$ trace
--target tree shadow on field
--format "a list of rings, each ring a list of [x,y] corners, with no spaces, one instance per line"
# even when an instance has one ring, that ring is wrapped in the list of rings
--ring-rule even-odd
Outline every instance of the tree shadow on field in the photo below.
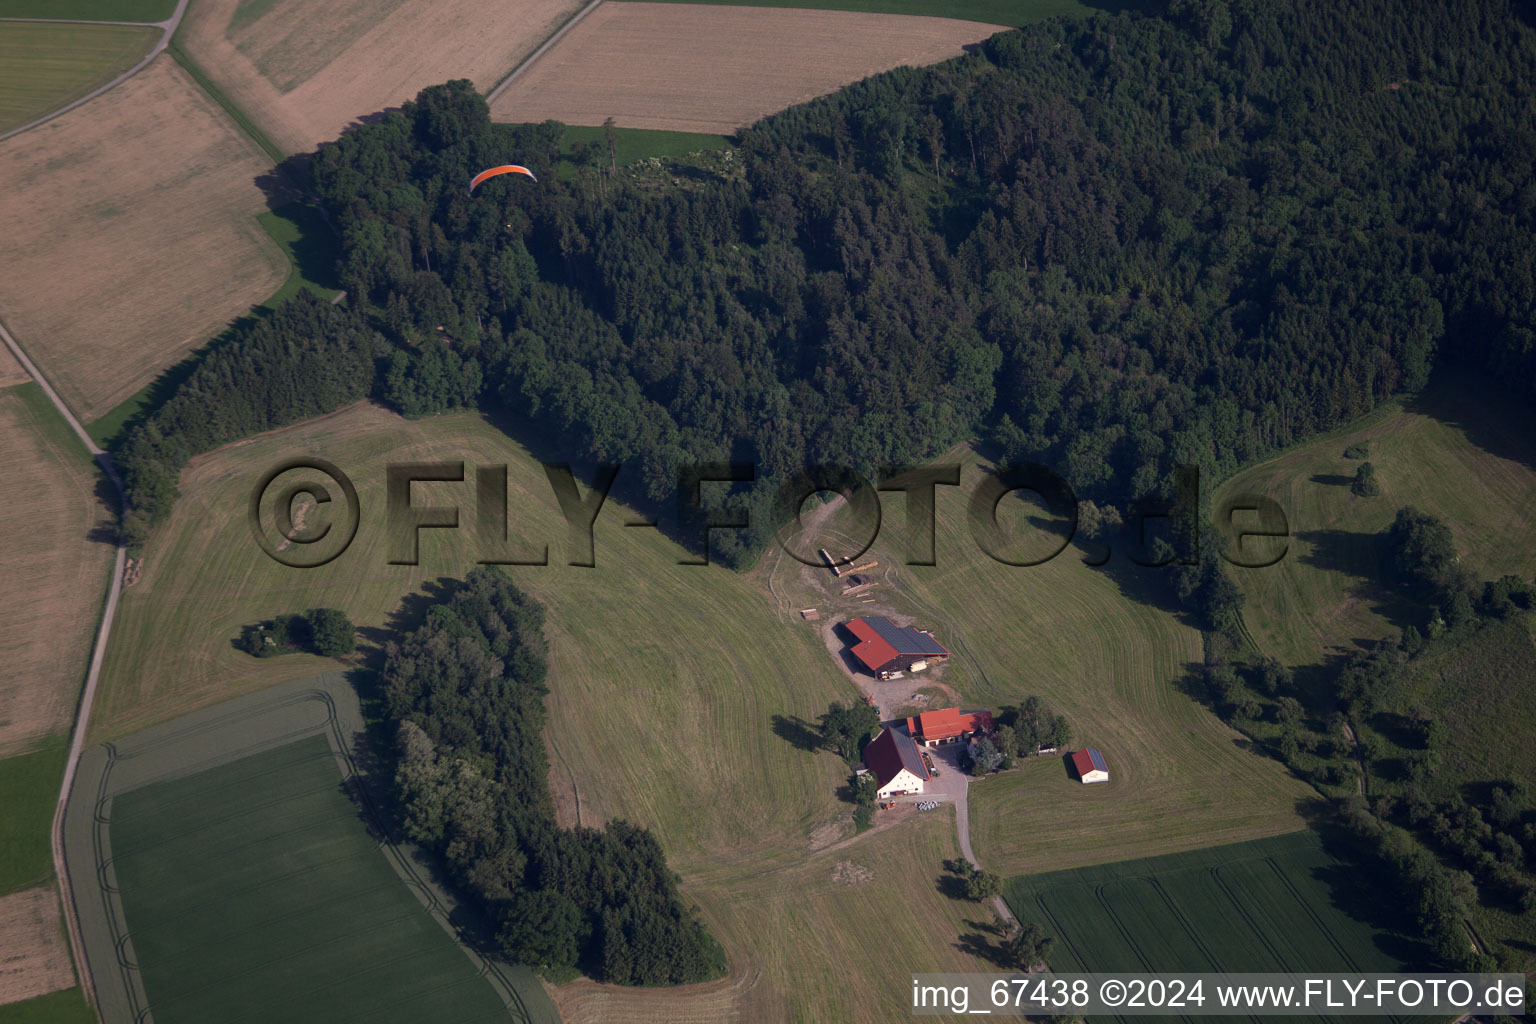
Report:
[[[1320,797],[1305,797],[1297,801],[1296,808],[1318,837],[1331,862],[1312,871],[1312,877],[1327,887],[1330,904],[1337,910],[1375,930],[1374,943],[1380,952],[1407,968],[1429,966],[1433,953],[1419,938],[1415,915],[1416,905],[1402,899],[1397,874],[1382,866],[1376,854],[1366,848],[1340,824],[1331,805]]]
[[[1509,388],[1493,378],[1481,373],[1463,373],[1443,377],[1406,406],[1408,412],[1430,417],[1463,433],[1472,444],[1491,455],[1536,469],[1536,421],[1529,399],[1514,395]],[[1529,22],[1536,25],[1536,14],[1523,10],[1524,5],[1516,5]]]
[[[119,535],[117,520],[119,513],[119,496],[116,488],[104,472],[97,472],[93,488],[98,512],[86,534],[86,539],[90,542],[116,546]]]
[[[797,749],[806,752],[814,752],[823,748],[822,737],[809,724],[797,716],[786,716],[775,714],[770,719],[773,733]]]
[[[1353,483],[1353,477],[1339,474],[1318,473],[1311,476],[1309,482],[1324,486],[1347,486]]]
[[[414,630],[422,624],[431,607],[444,601],[459,587],[460,581],[450,576],[440,576],[435,579],[422,581],[419,593],[415,592],[405,595],[395,610],[390,612],[383,627],[358,626],[357,630],[359,655],[367,669],[375,671],[383,668],[386,644],[397,639],[400,634]]]
[[[1000,968],[1008,969],[1014,966],[1008,952],[1002,943],[993,941],[989,936],[997,932],[994,924],[982,924],[972,921],[966,921],[968,925],[979,930],[960,935],[955,945],[956,949]]]

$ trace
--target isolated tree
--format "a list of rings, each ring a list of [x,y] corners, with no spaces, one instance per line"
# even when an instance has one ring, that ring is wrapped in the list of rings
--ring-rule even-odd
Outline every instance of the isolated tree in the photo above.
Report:
[[[1027,971],[1039,963],[1047,962],[1050,954],[1054,947],[1054,939],[1050,936],[1036,923],[1030,922],[1014,929],[1004,944],[1005,949],[1011,962],[1019,969]]]
[[[991,899],[1001,894],[1001,880],[998,875],[984,870],[978,870],[966,877],[966,897],[973,902],[983,902]]]
[[[1367,461],[1358,468],[1351,485],[1352,494],[1362,497],[1374,497],[1381,493],[1380,483],[1376,478],[1373,464]]]
[[[880,727],[878,712],[872,707],[863,703],[845,705],[840,702],[833,702],[827,713],[821,716],[820,732],[825,743],[851,763],[855,763],[860,759],[862,750],[870,738],[877,733]]]
[[[973,758],[972,774],[980,776],[988,774],[998,769],[1004,761],[1004,755],[989,739],[983,738],[976,742]]]
[[[311,643],[316,653],[328,657],[339,657],[353,652],[356,647],[355,626],[344,613],[337,609],[321,608],[310,611],[307,617],[311,635]]]
[[[1397,574],[1402,581],[1432,588],[1442,592],[1450,589],[1457,560],[1453,537],[1448,526],[1433,515],[1422,512],[1412,506],[1400,508],[1388,532],[1388,541]]]

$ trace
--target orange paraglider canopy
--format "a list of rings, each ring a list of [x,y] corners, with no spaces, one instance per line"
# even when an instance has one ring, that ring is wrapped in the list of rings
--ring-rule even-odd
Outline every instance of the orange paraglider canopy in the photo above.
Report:
[[[471,195],[476,187],[485,180],[500,175],[510,173],[519,173],[527,176],[537,182],[536,178],[531,170],[523,166],[514,164],[509,164],[488,168],[475,175],[469,184],[469,194]]]

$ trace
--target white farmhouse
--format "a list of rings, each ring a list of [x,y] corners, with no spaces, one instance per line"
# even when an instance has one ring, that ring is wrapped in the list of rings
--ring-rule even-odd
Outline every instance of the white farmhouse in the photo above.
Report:
[[[863,754],[865,765],[876,778],[878,784],[877,799],[883,801],[898,795],[923,794],[926,781],[931,777],[915,743],[907,734],[887,727],[865,747]]]

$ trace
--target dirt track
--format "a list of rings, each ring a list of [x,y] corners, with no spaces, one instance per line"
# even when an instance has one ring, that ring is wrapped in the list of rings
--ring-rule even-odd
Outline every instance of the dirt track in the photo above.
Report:
[[[270,170],[270,162],[168,56],[162,55],[151,67],[92,103],[0,145],[0,219],[7,227],[0,244],[0,316],[81,419],[89,421],[105,413],[277,289],[288,272],[288,261],[255,219],[268,205],[255,180]]]
[[[623,127],[727,134],[764,116],[896,66],[932,64],[960,54],[964,45],[981,41],[1005,27],[950,19],[803,9],[627,2],[601,5],[503,91],[492,102],[492,118],[512,123],[553,118],[572,124],[595,126],[611,115]]]
[[[253,20],[240,21],[239,0],[199,0],[190,11],[184,31],[185,45],[199,65],[285,152],[300,152],[332,139],[356,120],[404,103],[425,86],[467,77],[483,92],[493,87],[580,6],[580,0],[519,0],[504,4],[481,3],[476,0],[388,0],[345,0],[319,5],[302,0],[279,0]]]

